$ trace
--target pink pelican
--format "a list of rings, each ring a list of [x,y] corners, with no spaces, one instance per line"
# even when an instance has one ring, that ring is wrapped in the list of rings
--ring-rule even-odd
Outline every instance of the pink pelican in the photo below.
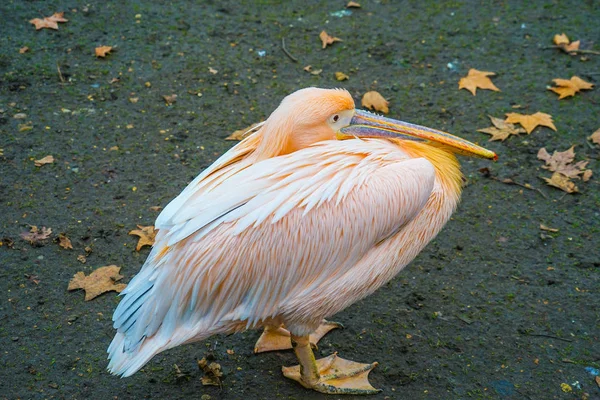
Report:
[[[283,368],[283,374],[310,389],[331,394],[370,394],[379,391],[370,385],[367,375],[378,363],[363,364],[343,359],[335,354],[316,361],[311,345],[336,324],[324,320],[377,290],[402,270],[438,233],[454,212],[461,194],[461,172],[455,153],[496,160],[495,153],[448,133],[375,115],[355,108],[351,95],[345,90],[306,88],[288,95],[258,130],[228,151],[190,183],[161,213],[154,224],[158,231],[152,251],[138,274],[130,281],[112,318],[117,332],[108,349],[110,372],[124,377],[132,375],[158,353],[183,344],[204,340],[212,335],[262,327],[266,328],[255,348],[256,352],[292,347],[300,365]]]

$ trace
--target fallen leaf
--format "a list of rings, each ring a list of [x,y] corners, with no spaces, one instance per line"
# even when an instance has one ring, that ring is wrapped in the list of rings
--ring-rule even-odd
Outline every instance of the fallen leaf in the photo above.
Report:
[[[136,104],[139,100],[139,98],[137,97],[131,97],[127,100],[133,104]]]
[[[303,70],[307,72],[310,72],[312,70],[312,66],[310,65],[308,65],[304,67]]]
[[[212,74],[217,74],[218,72],[219,71],[211,67],[209,67],[209,72]]]
[[[348,80],[349,78],[349,76],[342,72],[335,72],[335,77],[337,81],[341,81]]]
[[[110,53],[113,47],[111,46],[101,46],[95,48],[95,56],[101,58],[107,57],[105,56]]]
[[[234,350],[232,349],[227,349],[226,351],[228,355],[232,355],[235,354]]]
[[[545,161],[546,165],[541,168],[543,168],[553,172],[557,172],[569,178],[577,178],[586,171],[586,167],[589,161],[580,161],[574,164],[572,164],[575,158],[574,145],[571,148],[565,151],[561,152],[556,151],[551,155],[547,152],[545,148],[542,148],[538,151],[537,158],[541,160]]]
[[[157,212],[162,210],[163,207],[159,206],[152,206],[148,208],[152,211],[153,211]]]
[[[211,385],[217,386],[221,386],[221,378],[223,375],[220,364],[212,361],[209,365],[205,356],[201,360],[197,360],[198,367],[203,371],[205,375],[201,379],[202,384],[206,386]]]
[[[593,173],[594,172],[590,169],[586,169],[588,170],[585,170],[581,177],[584,182],[590,181],[589,180],[589,178],[590,180]]]
[[[135,250],[139,252],[142,247],[146,245],[153,246],[155,238],[157,232],[153,226],[145,226],[137,225],[138,230],[132,230],[127,234],[139,236],[139,239]]]
[[[243,129],[237,130],[227,137],[226,136],[225,140],[238,140],[238,141],[242,140],[251,134],[259,130],[263,123],[259,122],[260,123],[255,123],[250,126]]]
[[[486,133],[492,135],[490,141],[500,140],[503,141],[512,135],[517,135],[521,133],[526,133],[525,129],[518,127],[499,118],[496,118],[492,116],[489,116],[493,125],[495,126],[491,127],[477,130],[479,132]]]
[[[516,113],[506,113],[507,118],[506,118],[505,122],[512,123],[520,123],[529,135],[538,125],[546,126],[555,131],[557,130],[552,120],[552,116],[548,114],[540,112],[536,112],[535,114],[528,115]]]
[[[170,106],[171,105],[176,102],[177,96],[177,94],[174,94],[170,95],[164,95],[162,96],[165,101],[166,105]]]
[[[553,41],[557,47],[558,47],[563,51],[567,53],[573,52],[577,50],[579,50],[580,41],[570,42],[569,38],[565,35],[567,34],[561,33],[563,34],[556,34],[553,39]]]
[[[559,232],[559,229],[553,228],[551,228],[543,224],[540,224],[540,229],[545,231],[552,232]]]
[[[26,274],[25,276],[28,280],[36,285],[38,285],[40,283],[40,279],[37,278],[40,278],[36,275],[30,274]]]
[[[349,1],[346,6],[346,8],[361,8],[361,5],[358,3],[353,1]]]
[[[22,232],[20,235],[21,238],[29,242],[33,246],[34,246],[45,240],[49,238],[53,230],[50,228],[43,227],[39,230],[37,226],[32,225],[29,232]]]
[[[328,45],[332,45],[335,42],[343,41],[339,38],[330,36],[323,30],[320,34],[319,36],[322,42],[322,49],[325,49]]]
[[[23,132],[28,131],[33,129],[33,126],[31,122],[30,122],[23,124],[19,124],[18,127],[19,132]]]
[[[86,276],[83,272],[77,272],[73,277],[69,283],[68,288],[69,291],[79,289],[83,289],[85,292],[85,301],[89,301],[103,293],[111,291],[121,292],[127,285],[122,283],[117,284],[116,282],[123,278],[123,276],[119,274],[121,268],[114,265],[107,266],[101,267],[93,271],[90,275]]]
[[[368,108],[368,109],[382,112],[386,114],[389,112],[389,107],[388,109],[389,102],[379,93],[375,91],[369,91],[362,96],[361,102],[362,106]]]
[[[476,95],[476,89],[478,88],[487,90],[500,91],[493,83],[488,76],[492,76],[497,75],[493,72],[489,72],[481,71],[474,69],[470,69],[467,76],[460,79],[459,82],[459,89],[466,89],[470,91],[473,95]]]
[[[54,163],[54,157],[51,155],[50,155],[43,157],[44,158],[38,160],[34,160],[34,164],[36,167],[40,167],[44,165]]]
[[[77,260],[83,264],[85,264],[87,261],[87,259],[85,255],[78,255],[77,258]]]
[[[600,387],[600,376],[596,376],[595,379],[595,381],[598,387]]]
[[[600,128],[593,133],[593,134],[588,137],[589,140],[596,144],[599,144],[600,146]]]
[[[35,25],[36,30],[39,30],[45,28],[53,29],[58,30],[58,22],[68,22],[68,20],[64,18],[64,12],[57,13],[52,14],[52,16],[46,17],[42,19],[38,18],[33,19],[29,21],[31,24]]]
[[[576,76],[573,76],[570,80],[562,79],[553,79],[553,82],[558,86],[547,88],[550,90],[558,94],[559,94],[559,100],[569,96],[573,96],[581,90],[588,90],[593,88],[594,84],[587,82]]]
[[[72,244],[70,240],[64,233],[60,233],[58,236],[58,242],[59,246],[65,249],[73,249]]]
[[[25,46],[19,49],[19,51],[20,54],[23,54],[29,51],[30,50],[29,47]]]

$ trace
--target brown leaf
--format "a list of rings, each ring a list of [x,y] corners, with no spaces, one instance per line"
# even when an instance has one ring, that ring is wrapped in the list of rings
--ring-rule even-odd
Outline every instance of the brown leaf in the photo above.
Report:
[[[476,95],[476,89],[478,88],[487,90],[500,91],[492,82],[489,77],[490,76],[497,75],[493,72],[480,71],[475,69],[470,69],[467,76],[460,79],[459,82],[459,89],[466,89],[470,91],[473,95]]]
[[[55,160],[53,156],[52,155],[48,155],[39,160],[34,160],[34,164],[36,167],[40,167],[44,165],[54,163]]]
[[[339,38],[330,36],[323,30],[320,34],[319,36],[322,42],[322,49],[325,49],[328,45],[332,45],[335,42],[343,41]]]
[[[30,226],[30,232],[22,232],[20,235],[21,238],[27,241],[32,245],[36,245],[44,240],[48,239],[52,233],[52,229],[50,228],[43,227],[39,230],[37,226]]]
[[[221,378],[223,375],[220,364],[213,362],[209,364],[205,357],[197,361],[198,366],[205,374],[201,379],[202,384],[206,386],[208,385],[221,386]]]
[[[19,51],[20,54],[23,54],[29,51],[30,50],[29,47],[25,46],[19,49]]]
[[[600,128],[587,138],[590,140],[594,143],[600,145]]]
[[[85,255],[78,255],[77,258],[77,260],[83,264],[85,264],[87,261],[87,259]]]
[[[215,74],[219,73],[217,72],[219,71],[211,67],[209,67],[209,72],[214,75]]]
[[[545,148],[541,148],[538,152],[537,158],[546,162],[546,165],[542,167],[553,172],[558,172],[569,178],[577,178],[585,172],[588,161],[580,161],[574,164],[571,163],[575,160],[574,145],[571,148],[565,151],[561,152],[556,151],[551,155],[547,152]]]
[[[596,376],[595,379],[595,381],[598,387],[600,387],[600,376]]]
[[[139,236],[138,243],[135,250],[139,252],[142,247],[146,245],[153,246],[154,242],[157,231],[153,226],[145,226],[137,225],[138,230],[132,230],[127,234],[131,235],[135,235]]]
[[[586,169],[588,170],[585,170],[581,177],[584,182],[586,182],[590,180],[593,174],[593,171],[590,169]]]
[[[349,1],[346,6],[346,8],[361,8],[361,5],[358,3],[353,1]]]
[[[259,130],[263,123],[259,122],[260,123],[255,123],[250,126],[243,129],[237,130],[227,137],[226,136],[225,140],[242,140],[253,133],[254,133]]]
[[[177,94],[174,94],[170,95],[164,95],[162,96],[165,101],[166,105],[170,106],[171,105],[176,102],[177,96]]]
[[[122,283],[117,284],[116,282],[123,278],[123,276],[119,274],[120,268],[115,265],[111,265],[98,268],[89,275],[87,276],[82,272],[77,272],[69,283],[68,288],[69,291],[79,289],[83,289],[85,292],[85,301],[89,301],[103,293],[111,291],[121,292],[127,285]]]
[[[70,240],[64,233],[60,233],[58,236],[58,242],[59,246],[65,249],[73,249],[72,244]]]
[[[35,25],[36,30],[39,30],[45,28],[51,29],[58,30],[58,22],[67,22],[68,20],[64,18],[64,11],[59,13],[55,13],[51,16],[42,19],[38,18],[35,18],[29,21],[31,24]]]
[[[157,212],[162,210],[164,208],[160,206],[152,206],[148,208],[152,211],[153,211]]]
[[[368,108],[368,109],[382,112],[386,114],[389,112],[389,107],[388,109],[389,102],[379,93],[375,91],[369,91],[362,96],[361,102],[362,106]]]
[[[558,86],[547,88],[550,90],[558,94],[559,94],[559,100],[569,96],[573,96],[581,90],[588,90],[593,88],[594,84],[587,82],[576,76],[573,76],[570,80],[562,79],[553,79],[553,82]]]
[[[529,115],[522,114],[516,113],[506,113],[507,118],[506,118],[505,122],[512,123],[520,123],[529,135],[538,125],[546,126],[555,131],[557,130],[553,123],[551,115],[540,112],[536,112],[535,114]]]
[[[551,178],[542,178],[546,181],[548,185],[558,188],[568,193],[574,193],[579,191],[576,186],[567,176],[560,174],[562,173],[554,172]]]
[[[335,77],[337,81],[341,81],[348,80],[349,78],[349,76],[342,72],[335,72]]]
[[[95,56],[101,58],[107,57],[105,56],[110,53],[113,47],[111,46],[101,46],[95,48]]]
[[[500,140],[503,141],[512,135],[517,135],[521,133],[526,133],[525,129],[518,127],[499,118],[496,118],[492,116],[489,116],[493,125],[493,127],[483,129],[479,129],[478,132],[486,133],[492,135],[490,141]]]
[[[540,224],[540,229],[545,231],[552,232],[559,232],[559,229],[553,228],[551,228],[543,224]]]

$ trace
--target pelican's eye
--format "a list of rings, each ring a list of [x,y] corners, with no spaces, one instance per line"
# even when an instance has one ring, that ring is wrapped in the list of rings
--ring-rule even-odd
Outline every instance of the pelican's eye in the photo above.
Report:
[[[337,114],[332,117],[333,122],[337,122],[339,119],[340,118],[339,115],[337,115]]]

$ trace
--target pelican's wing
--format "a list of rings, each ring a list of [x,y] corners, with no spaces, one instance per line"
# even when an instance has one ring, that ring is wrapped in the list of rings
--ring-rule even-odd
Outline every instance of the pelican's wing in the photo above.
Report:
[[[261,161],[229,176],[211,189],[188,193],[184,201],[174,200],[180,208],[167,207],[161,218],[156,243],[144,267],[124,291],[125,296],[112,317],[118,333],[109,349],[112,371],[124,375],[133,373],[155,354],[165,349],[228,329],[233,324],[245,323],[249,327],[279,315],[288,302],[317,288],[326,281],[340,277],[357,263],[372,247],[396,232],[419,212],[428,200],[435,181],[434,167],[425,159],[410,159],[391,143],[373,140],[327,141],[291,154]]]

